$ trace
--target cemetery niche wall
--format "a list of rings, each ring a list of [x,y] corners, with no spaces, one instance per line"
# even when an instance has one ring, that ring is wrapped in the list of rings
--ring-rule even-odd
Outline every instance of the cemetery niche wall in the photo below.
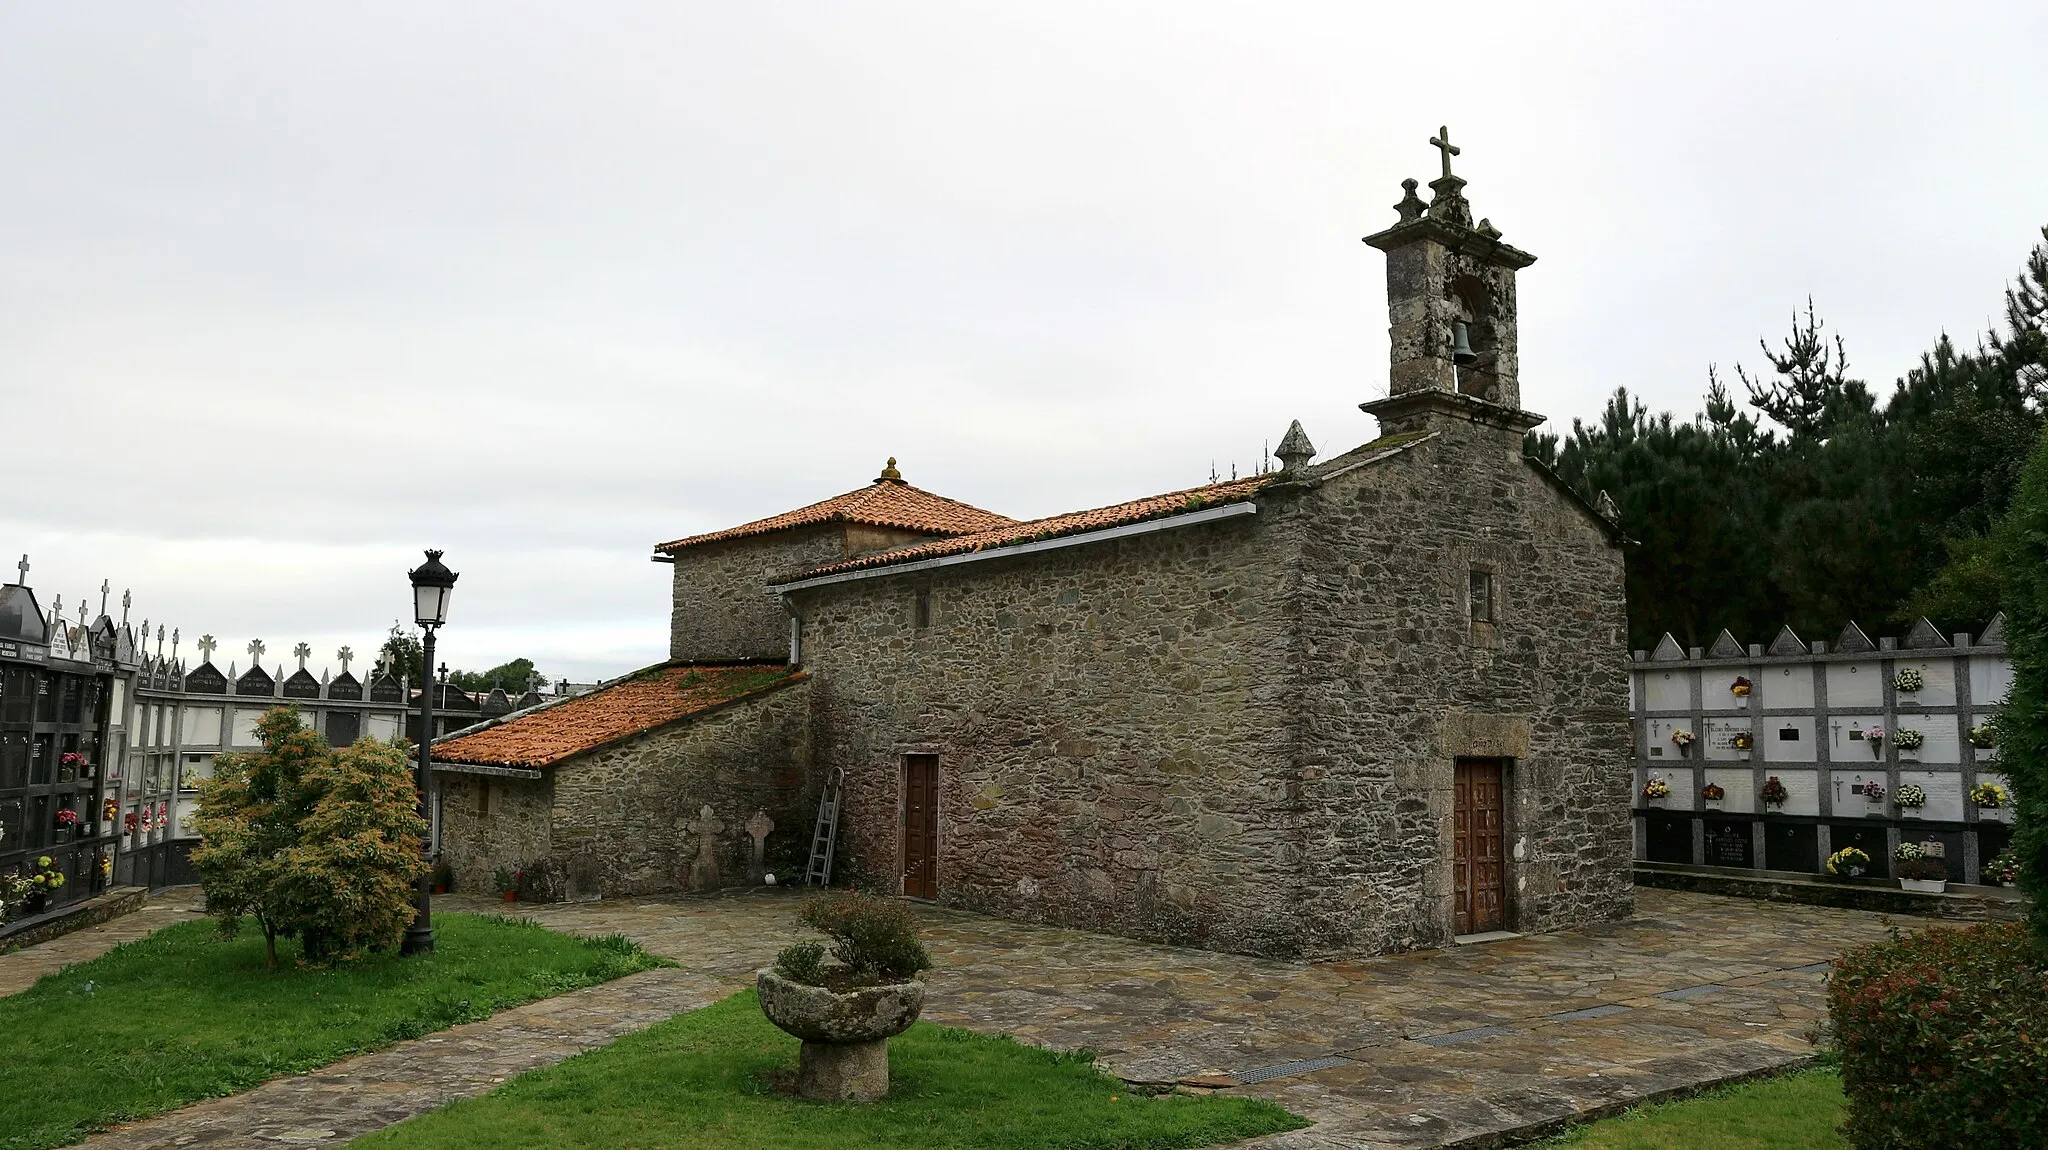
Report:
[[[1631,706],[1635,729],[1635,855],[1645,862],[1819,874],[1831,852],[1853,845],[1865,850],[1883,875],[1900,841],[1942,843],[1951,882],[1978,883],[1980,868],[2010,840],[2011,789],[1998,764],[1996,720],[2012,681],[2001,614],[1979,635],[1943,636],[1924,618],[1903,638],[1871,639],[1852,621],[1833,642],[1805,640],[1786,627],[1767,645],[1744,645],[1724,629],[1710,648],[1685,650],[1667,633],[1654,651],[1631,655]]]

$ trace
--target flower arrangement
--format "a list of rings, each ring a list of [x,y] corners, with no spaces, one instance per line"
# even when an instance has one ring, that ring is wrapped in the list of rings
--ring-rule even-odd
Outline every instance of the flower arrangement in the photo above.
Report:
[[[65,885],[65,876],[54,868],[52,858],[48,856],[40,856],[36,861],[37,870],[28,880],[32,886],[44,892],[50,892]]]
[[[524,876],[521,871],[511,868],[501,867],[494,870],[493,883],[503,900],[508,902],[517,901],[521,882]]]
[[[1647,799],[1662,799],[1670,795],[1670,788],[1667,782],[1660,778],[1652,778],[1646,782],[1642,789],[1642,796]]]
[[[1896,691],[1902,693],[1912,693],[1921,690],[1924,685],[1923,676],[1919,670],[1911,668],[1901,668],[1895,673],[1893,685]]]
[[[59,757],[59,766],[64,769],[81,770],[87,766],[87,758],[79,752],[63,752]]]
[[[102,853],[97,856],[96,866],[101,879],[105,880],[111,877],[113,866],[113,861],[110,855]]]
[[[2021,867],[2018,855],[2010,846],[1982,866],[1982,875],[1985,880],[2005,885],[2010,885],[2018,881]]]
[[[1769,776],[1759,791],[1759,798],[1767,804],[1774,805],[1782,805],[1788,801],[1789,797],[1788,790],[1780,778],[1776,776]]]
[[[26,897],[32,888],[29,879],[20,875],[8,873],[0,875],[0,924],[8,921],[10,909]]]
[[[74,809],[64,808],[56,812],[55,821],[57,827],[65,829],[75,828],[80,822],[78,813]]]
[[[1732,738],[1732,745],[1736,750],[1747,751],[1753,749],[1753,734],[1748,731],[1737,731]]]
[[[1927,799],[1926,789],[1916,784],[1902,784],[1895,793],[1894,801],[1897,806],[1916,810],[1925,806]]]
[[[1893,736],[1895,744],[1902,750],[1915,750],[1924,745],[1925,739],[1924,735],[1920,730],[1912,728],[1900,728]]]
[[[109,797],[103,801],[101,821],[112,823],[119,815],[119,802],[117,798]]]
[[[139,813],[130,811],[124,816],[124,832],[132,835],[138,831],[140,822]]]
[[[2004,788],[1996,783],[1980,782],[1969,790],[1970,801],[1978,807],[1995,809],[2004,807],[2010,799]]]
[[[1900,861],[1909,861],[1928,857],[1925,849],[1921,844],[1902,841],[1896,850],[1894,857]]]
[[[1713,783],[1708,783],[1701,789],[1701,795],[1704,800],[1719,802],[1725,798],[1725,791],[1723,787]]]
[[[1846,847],[1831,854],[1826,863],[1825,870],[1832,877],[1851,877],[1860,875],[1866,871],[1871,861],[1866,852],[1854,847]]]
[[[1730,689],[1732,694],[1737,697],[1747,697],[1752,693],[1753,685],[1746,677],[1738,676],[1731,685]]]
[[[1995,720],[1989,720],[1971,729],[1969,733],[1969,740],[1973,747],[1981,749],[1990,749],[1997,746],[1997,725]]]
[[[1886,794],[1886,786],[1881,782],[1872,780],[1863,784],[1863,794],[1867,801],[1873,804],[1880,804],[1884,801]]]
[[[1695,741],[1696,737],[1692,732],[1680,728],[1674,730],[1669,740],[1682,750],[1688,747]]]

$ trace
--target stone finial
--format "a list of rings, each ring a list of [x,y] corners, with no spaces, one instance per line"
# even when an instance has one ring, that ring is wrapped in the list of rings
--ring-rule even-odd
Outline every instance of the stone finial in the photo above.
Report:
[[[342,666],[342,673],[346,675],[349,671],[349,665],[355,656],[351,646],[342,646],[337,652],[337,658]]]
[[[18,575],[17,585],[26,585],[28,574],[31,568],[27,553],[23,553],[17,565]]]
[[[1296,472],[1316,455],[1316,450],[1306,435],[1299,421],[1294,420],[1275,451],[1275,455],[1280,459],[1283,472]]]
[[[246,649],[252,656],[252,667],[260,665],[260,659],[267,649],[265,644],[259,639],[253,639],[247,644]]]
[[[902,475],[897,466],[897,461],[895,457],[889,457],[885,466],[877,478],[877,482],[902,482]]]
[[[1402,180],[1403,198],[1394,207],[1398,214],[1400,223],[1405,224],[1420,218],[1426,210],[1427,206],[1416,193],[1418,181],[1412,178]]]
[[[129,589],[125,589],[121,600],[121,604],[123,608],[122,626],[126,627],[128,623],[128,618],[132,603],[132,597]]]
[[[217,642],[211,634],[203,634],[196,644],[202,655],[204,661],[210,663],[212,654],[217,648]]]
[[[1440,126],[1439,135],[1430,137],[1429,144],[1439,149],[1441,154],[1441,179],[1454,179],[1451,164],[1451,156],[1461,155],[1461,149],[1450,143],[1447,126]]]
[[[1619,524],[1621,518],[1619,509],[1606,489],[1599,490],[1594,506],[1596,512],[1611,523]]]
[[[292,652],[297,661],[299,671],[304,669],[307,661],[313,652],[310,645],[302,641],[295,645]]]

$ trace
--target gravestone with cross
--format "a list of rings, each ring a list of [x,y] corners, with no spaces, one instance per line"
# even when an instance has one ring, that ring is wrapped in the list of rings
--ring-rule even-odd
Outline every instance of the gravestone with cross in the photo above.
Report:
[[[748,874],[749,881],[759,883],[765,874],[765,840],[775,825],[764,810],[757,810],[745,824],[745,829],[752,840],[751,861]]]
[[[718,857],[718,836],[724,829],[724,824],[717,817],[712,807],[707,804],[701,807],[698,818],[685,824],[687,828],[697,839],[698,847],[690,872],[690,887],[696,890],[715,889],[720,883],[720,867]]]

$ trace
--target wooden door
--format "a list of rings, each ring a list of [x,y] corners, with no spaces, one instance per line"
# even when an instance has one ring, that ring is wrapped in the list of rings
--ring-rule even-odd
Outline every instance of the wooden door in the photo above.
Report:
[[[937,870],[938,840],[938,756],[931,754],[905,755],[903,780],[903,894],[912,897],[934,899],[938,897]]]
[[[1454,826],[1455,933],[1467,934],[1501,930],[1506,926],[1503,797],[1503,763],[1499,760],[1458,760],[1455,765]]]

